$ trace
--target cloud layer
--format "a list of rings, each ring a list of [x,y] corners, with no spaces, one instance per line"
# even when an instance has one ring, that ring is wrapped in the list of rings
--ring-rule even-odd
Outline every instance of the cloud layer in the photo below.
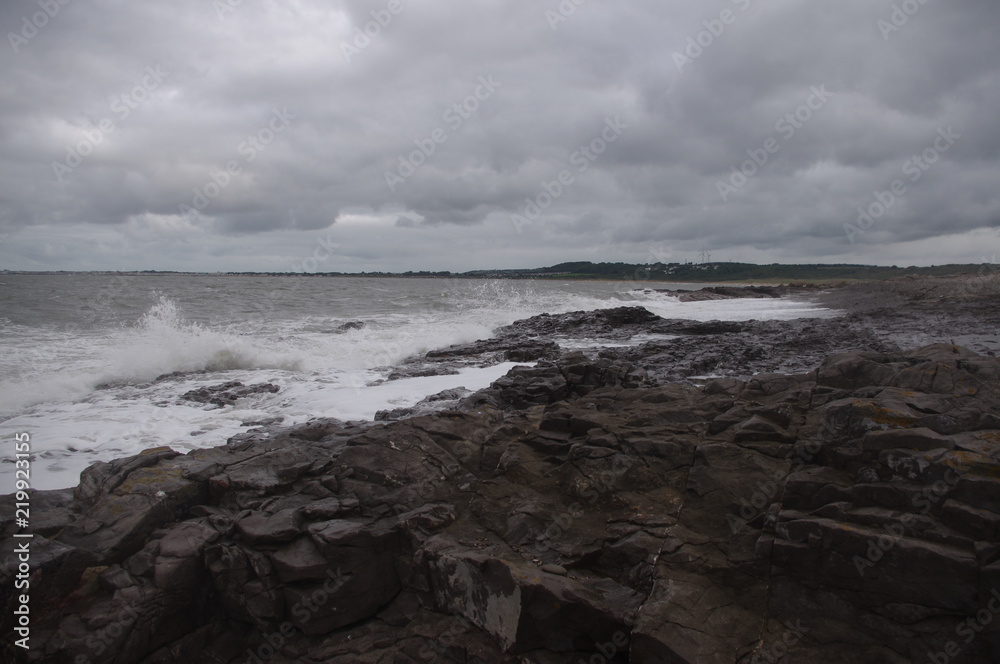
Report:
[[[332,271],[532,267],[568,260],[683,261],[710,251],[714,260],[928,264],[992,260],[1000,234],[1000,66],[1000,5],[993,0],[843,0],[835,4],[790,0],[719,0],[709,4],[650,0],[548,0],[540,3],[422,0],[247,2],[232,0],[125,3],[118,0],[15,0],[0,7],[6,42],[0,48],[0,269],[299,270]]]

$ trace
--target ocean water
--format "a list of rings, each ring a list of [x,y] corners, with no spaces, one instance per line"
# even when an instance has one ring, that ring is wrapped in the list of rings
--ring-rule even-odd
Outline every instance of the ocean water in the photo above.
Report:
[[[381,409],[410,406],[426,396],[449,388],[481,389],[508,371],[514,364],[467,369],[456,375],[383,381],[400,361],[442,346],[488,338],[496,328],[533,315],[639,304],[664,317],[704,320],[782,319],[836,315],[806,302],[790,300],[731,300],[685,303],[663,294],[634,290],[664,285],[645,282],[584,282],[285,277],[70,275],[0,275],[0,440],[9,446],[0,456],[0,494],[14,491],[14,433],[30,433],[32,450],[31,485],[42,490],[77,485],[80,471],[94,462],[132,455],[151,447],[168,446],[180,452],[219,445],[263,418],[281,417],[286,425],[315,418],[370,419]],[[222,409],[179,399],[184,392],[229,381],[277,384],[280,392],[252,395]],[[672,284],[671,288],[699,288],[703,285]],[[365,324],[345,330],[344,323]],[[587,340],[566,340],[568,346]]]

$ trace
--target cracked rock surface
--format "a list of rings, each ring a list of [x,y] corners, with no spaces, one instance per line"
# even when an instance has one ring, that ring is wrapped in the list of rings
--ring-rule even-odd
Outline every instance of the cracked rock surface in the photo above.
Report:
[[[1000,661],[1000,593],[1000,360],[949,342],[906,348],[890,332],[906,326],[869,313],[838,319],[779,323],[700,324],[661,320],[631,309],[542,317],[511,326],[525,337],[534,366],[518,367],[485,390],[446,401],[450,409],[369,424],[325,420],[240,434],[222,446],[181,455],[164,448],[89,468],[75,490],[35,492],[32,551],[32,644],[44,644],[27,654],[7,643],[4,661],[144,663],[190,662],[551,664],[599,661],[624,663],[915,662],[943,652],[951,663]],[[704,368],[665,341],[584,353],[558,351],[560,331],[583,325],[613,337],[672,330],[690,356],[721,358],[716,378],[689,380]],[[798,345],[800,353],[786,363],[809,365],[796,373],[756,373],[776,358],[731,356],[730,350]],[[474,349],[451,348],[436,357],[511,352],[510,330]],[[4,585],[4,633],[12,634],[13,589]],[[4,500],[0,517],[5,538],[14,532],[12,500]]]

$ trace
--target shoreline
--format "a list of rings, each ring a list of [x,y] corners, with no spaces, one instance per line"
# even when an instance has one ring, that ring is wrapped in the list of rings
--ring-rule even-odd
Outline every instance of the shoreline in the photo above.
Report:
[[[0,276],[60,276],[79,275],[110,276],[192,276],[215,277],[324,277],[427,279],[443,279],[640,282],[660,283],[781,284],[798,283],[831,285],[856,282],[873,282],[905,278],[970,277],[996,271],[997,267],[989,264],[956,264],[906,267],[841,264],[781,264],[761,265],[729,262],[652,264],[594,263],[585,261],[540,268],[497,269],[454,272],[449,270],[400,272],[368,271],[351,273],[333,272],[226,271],[216,272],[157,270],[0,270]]]
[[[183,456],[164,448],[88,468],[76,489],[33,493],[33,642],[53,643],[43,660],[58,663],[93,656],[95,629],[104,653],[143,664],[209,657],[236,664],[267,647],[274,664],[312,657],[339,664],[375,663],[407,653],[477,657],[490,664],[587,660],[612,642],[634,662],[699,661],[705,652],[730,653],[734,664],[759,651],[785,647],[796,662],[905,661],[945,649],[961,616],[974,615],[989,598],[981,589],[1000,586],[995,547],[1000,525],[1000,360],[950,343],[956,332],[986,353],[996,353],[1000,305],[990,290],[951,280],[851,285],[809,296],[845,312],[840,317],[765,321],[664,320],[637,306],[534,317],[500,328],[492,339],[441,348],[399,366],[400,376],[452,369],[494,357],[523,363],[482,391],[457,394],[369,423],[316,420],[292,427],[264,426]],[[986,632],[951,662],[987,661],[1000,653],[997,632]],[[0,530],[16,533],[12,499],[0,503]],[[594,346],[572,351],[558,345],[567,335],[595,340]],[[16,599],[4,588],[0,601],[9,608]]]

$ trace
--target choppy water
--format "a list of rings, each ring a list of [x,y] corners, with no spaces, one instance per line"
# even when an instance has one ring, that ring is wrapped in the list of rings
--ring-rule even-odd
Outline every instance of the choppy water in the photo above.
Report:
[[[228,437],[249,427],[243,423],[280,415],[288,425],[319,416],[369,420],[377,410],[411,405],[428,394],[459,386],[479,390],[507,371],[512,365],[467,370],[458,375],[392,381],[372,386],[401,360],[446,345],[486,338],[498,327],[531,315],[639,304],[664,317],[733,320],[831,315],[807,303],[784,300],[733,300],[683,304],[665,295],[633,291],[647,283],[270,277],[47,275],[2,275],[0,283],[0,441],[10,441],[9,453],[0,454],[0,494],[13,491],[13,433],[30,432],[33,452],[32,487],[59,488],[77,484],[80,471],[95,460],[108,460],[164,445],[183,451],[223,444]],[[217,409],[177,399],[188,390],[232,380],[279,384],[280,393],[249,396],[232,407]],[[360,329],[339,330],[346,322],[364,322]],[[155,380],[174,371],[181,374],[168,380]]]

